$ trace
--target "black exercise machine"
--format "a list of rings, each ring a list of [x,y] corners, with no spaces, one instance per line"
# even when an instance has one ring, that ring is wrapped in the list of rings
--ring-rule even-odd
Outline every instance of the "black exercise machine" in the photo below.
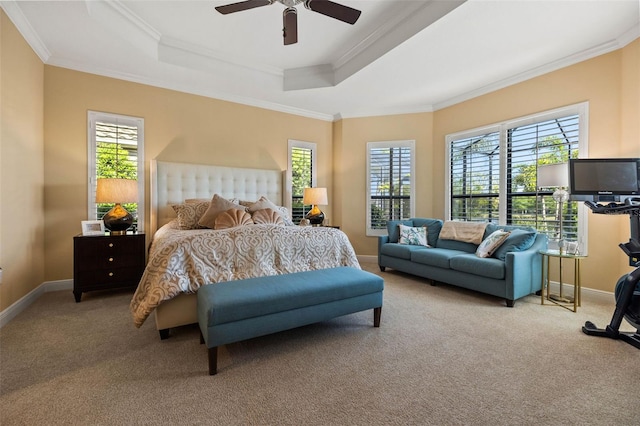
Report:
[[[629,243],[621,243],[619,246],[629,258],[629,265],[637,268],[631,272],[621,277],[618,281],[615,288],[616,307],[610,323],[605,329],[600,329],[588,320],[581,330],[588,335],[622,340],[640,349],[640,198],[630,198],[626,199],[624,203],[617,203],[613,202],[605,205],[599,204],[589,201],[584,202],[595,214],[630,214],[631,237]],[[623,317],[636,329],[636,332],[623,332],[619,330]]]

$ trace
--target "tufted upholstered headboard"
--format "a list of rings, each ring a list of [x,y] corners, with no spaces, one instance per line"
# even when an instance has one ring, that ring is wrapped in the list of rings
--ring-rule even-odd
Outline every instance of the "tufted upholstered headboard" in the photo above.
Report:
[[[185,199],[198,198],[211,199],[215,193],[226,198],[237,198],[243,200],[254,201],[264,195],[277,205],[283,205],[283,172],[279,170],[240,168],[226,167],[209,165],[169,162],[152,160],[150,169],[151,173],[150,188],[151,213],[150,218],[151,236],[160,227],[176,217],[175,213],[171,205],[182,203]]]

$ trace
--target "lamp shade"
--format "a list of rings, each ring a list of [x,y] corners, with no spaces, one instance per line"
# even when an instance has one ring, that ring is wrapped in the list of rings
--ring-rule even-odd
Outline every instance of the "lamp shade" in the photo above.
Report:
[[[97,180],[96,195],[96,203],[133,203],[138,201],[137,181],[129,179],[107,178]]]
[[[328,205],[327,188],[305,188],[303,195],[303,204],[308,205]]]
[[[567,163],[557,163],[559,164],[542,165],[538,167],[537,183],[539,188],[562,187],[568,187],[569,182],[568,169]]]

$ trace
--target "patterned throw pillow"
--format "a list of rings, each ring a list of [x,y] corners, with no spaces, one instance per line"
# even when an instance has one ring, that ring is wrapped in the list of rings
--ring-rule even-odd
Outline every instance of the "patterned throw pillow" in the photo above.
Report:
[[[419,245],[429,247],[427,240],[427,227],[416,227],[406,226],[399,223],[399,244],[412,245]]]
[[[486,238],[481,243],[478,247],[475,254],[479,257],[486,258],[491,256],[504,242],[509,236],[511,232],[500,229],[495,231]]]
[[[172,205],[173,209],[176,213],[179,227],[185,230],[202,228],[198,224],[199,221],[209,207],[209,201],[205,202],[198,202]]]

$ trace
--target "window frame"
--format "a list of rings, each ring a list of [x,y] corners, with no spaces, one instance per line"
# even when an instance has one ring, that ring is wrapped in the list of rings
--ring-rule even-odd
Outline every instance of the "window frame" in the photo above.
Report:
[[[87,116],[88,173],[87,188],[87,217],[91,219],[96,215],[97,207],[95,200],[96,188],[96,175],[97,171],[96,156],[97,143],[96,138],[96,122],[104,122],[116,125],[125,125],[137,128],[137,186],[138,192],[136,228],[138,232],[144,232],[145,213],[144,172],[144,118],[94,111],[89,110]],[[101,220],[100,216],[94,219]]]
[[[578,143],[578,158],[588,158],[589,102],[584,102],[567,106],[508,120],[498,123],[446,135],[445,140],[446,147],[445,174],[445,218],[451,221],[452,208],[451,201],[452,197],[451,190],[451,143],[461,139],[477,137],[497,132],[499,136],[499,165],[500,169],[499,178],[499,193],[498,197],[499,209],[498,225],[507,225],[507,213],[506,209],[507,201],[507,162],[508,130],[573,115],[578,115],[579,138]],[[587,255],[588,241],[588,228],[587,211],[583,204],[577,202],[577,237],[580,253]],[[554,248],[554,242],[550,242],[550,248]]]
[[[302,149],[306,149],[311,151],[311,187],[317,187],[317,143],[290,139],[288,141],[288,160],[286,176],[285,198],[283,201],[283,205],[289,209],[292,219],[295,219],[293,209],[293,179],[292,175],[293,171],[293,159],[292,153],[295,148]],[[305,212],[305,206],[303,206],[303,216]]]
[[[386,226],[384,229],[376,229],[372,228],[371,215],[371,185],[372,181],[371,176],[371,153],[372,149],[401,148],[410,148],[410,168],[409,215],[405,218],[415,217],[415,202],[416,192],[415,161],[416,153],[415,140],[396,140],[394,141],[384,141],[368,142],[366,145],[366,197],[365,201],[366,207],[366,236],[383,236],[388,234]]]

